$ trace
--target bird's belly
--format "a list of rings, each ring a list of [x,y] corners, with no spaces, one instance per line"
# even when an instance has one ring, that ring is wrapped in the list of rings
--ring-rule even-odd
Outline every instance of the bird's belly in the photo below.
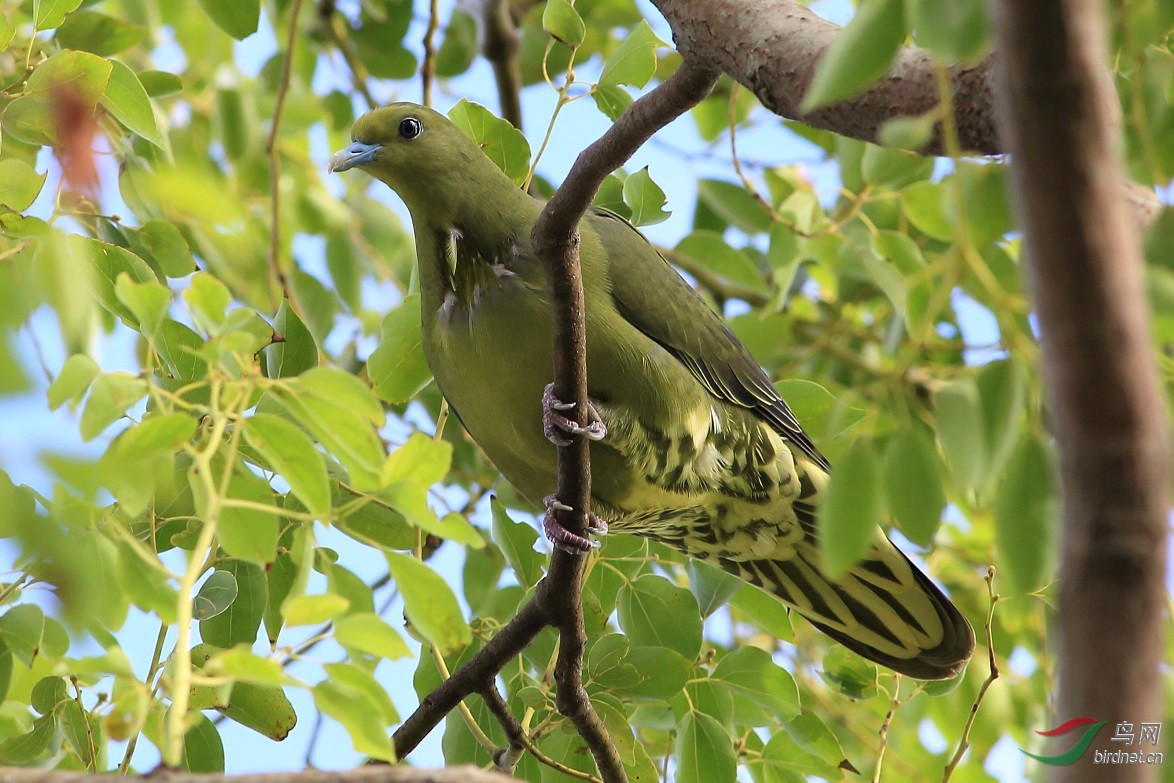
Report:
[[[552,375],[550,315],[543,300],[529,292],[516,290],[523,283],[505,279],[500,287],[479,294],[468,308],[448,302],[431,317],[424,315],[424,352],[440,389],[466,429],[502,474],[523,494],[536,501],[554,489],[556,449],[543,435],[541,424],[541,395]]]

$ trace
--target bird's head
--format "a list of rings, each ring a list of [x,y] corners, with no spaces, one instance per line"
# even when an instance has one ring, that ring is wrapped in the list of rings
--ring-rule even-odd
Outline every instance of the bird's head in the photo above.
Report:
[[[504,177],[473,141],[444,116],[429,108],[414,103],[400,102],[373,110],[357,120],[352,130],[352,144],[332,156],[328,168],[333,173],[359,168],[388,185],[402,198],[414,215],[444,209],[455,194],[466,194],[473,183],[488,183]]]

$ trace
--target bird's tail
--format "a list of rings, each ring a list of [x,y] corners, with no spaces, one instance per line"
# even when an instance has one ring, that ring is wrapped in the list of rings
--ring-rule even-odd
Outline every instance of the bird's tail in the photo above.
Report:
[[[821,570],[815,536],[815,507],[802,499],[793,505],[805,535],[790,559],[734,560],[721,559],[721,565],[729,572],[777,596],[829,636],[860,655],[900,673],[924,680],[949,679],[961,671],[974,649],[973,628],[949,599],[878,529],[873,547],[866,557],[835,581],[828,579]]]

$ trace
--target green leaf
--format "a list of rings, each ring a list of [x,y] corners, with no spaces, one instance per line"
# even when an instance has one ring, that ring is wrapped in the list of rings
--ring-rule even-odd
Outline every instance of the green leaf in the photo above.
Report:
[[[513,520],[496,497],[492,497],[491,502],[493,539],[513,570],[518,581],[525,587],[533,587],[542,576],[543,556],[533,550],[533,546],[539,536],[531,526]]]
[[[885,461],[885,474],[887,494],[891,511],[902,531],[909,539],[920,546],[927,547],[931,545],[947,501],[942,485],[942,472],[939,459],[931,437],[921,426],[906,426],[895,434],[888,445]]]
[[[234,500],[245,501],[252,506],[247,507],[225,504],[221,511],[217,533],[220,544],[230,555],[252,562],[262,564],[270,563],[275,558],[279,527],[273,492],[267,483],[239,465],[229,480],[227,498]],[[204,496],[204,486],[192,469],[189,478],[199,515],[206,518],[207,500]],[[258,510],[257,506],[271,508],[270,512]]]
[[[324,664],[323,670],[331,681],[344,687],[354,688],[368,695],[363,706],[367,708],[373,708],[373,712],[382,720],[385,727],[400,722],[399,715],[384,686],[379,683],[368,669],[360,665],[346,663]]]
[[[837,643],[831,646],[823,658],[820,676],[827,684],[843,695],[854,700],[862,700],[870,698],[880,692],[878,685],[878,670],[876,665]]]
[[[692,259],[723,279],[741,284],[760,291],[766,291],[767,287],[762,273],[744,252],[731,248],[725,241],[722,235],[716,231],[698,230],[685,237],[675,248],[676,252]]]
[[[57,711],[59,725],[68,744],[85,768],[92,769],[96,767],[105,748],[105,741],[102,735],[102,720],[96,715],[83,711],[76,701],[70,700],[61,704]]]
[[[260,12],[260,0],[198,0],[199,4],[219,27],[237,40],[242,40],[257,31]]]
[[[202,640],[219,648],[225,649],[241,644],[251,645],[256,641],[261,620],[268,601],[268,583],[265,570],[262,566],[231,557],[221,562],[216,573],[229,573],[235,580],[236,597],[225,610],[200,622],[200,633]]]
[[[323,714],[339,722],[347,732],[356,752],[389,762],[395,762],[395,753],[387,732],[387,724],[382,718],[374,695],[368,690],[328,678],[312,688],[315,707]]]
[[[654,75],[656,68],[656,48],[664,45],[655,34],[647,21],[642,19],[629,33],[625,40],[606,60],[599,81],[599,86],[611,86],[623,84],[642,89]]]
[[[905,38],[906,30],[902,0],[862,0],[851,20],[835,38],[820,62],[814,78],[800,106],[800,111],[806,113],[856,94],[875,82],[887,72],[889,65]]]
[[[37,30],[46,30],[55,28],[61,25],[66,15],[78,8],[82,0],[33,0],[33,19]]]
[[[769,230],[773,224],[772,217],[765,207],[751,196],[744,187],[720,180],[704,179],[698,181],[698,197],[699,205],[703,204],[729,225],[748,234],[755,234]]]
[[[170,465],[170,456],[194,435],[198,423],[187,414],[160,414],[156,412],[146,415],[141,422],[126,429],[117,437],[99,461],[98,471],[103,483],[119,501],[125,513],[132,516],[141,513],[146,507],[155,488],[152,478],[152,466],[164,460]]]
[[[449,119],[477,144],[486,155],[508,176],[517,184],[521,183],[529,173],[530,147],[523,134],[507,121],[496,116],[482,105],[462,99],[449,112]]]
[[[978,372],[977,387],[982,407],[985,426],[986,455],[985,476],[988,484],[998,477],[1015,447],[1021,431],[1026,392],[1026,385],[1022,371],[1012,358],[987,364]]]
[[[617,607],[620,626],[635,646],[665,647],[676,651],[687,658],[694,658],[700,650],[702,635],[702,619],[696,599],[688,589],[677,586],[661,576],[645,574],[620,589],[617,599]],[[672,617],[673,621],[667,624],[663,619]]]
[[[210,273],[201,271],[192,276],[189,287],[183,292],[183,296],[197,328],[211,335],[217,334],[225,319],[225,312],[231,303],[232,297],[227,287]]]
[[[716,781],[734,781],[736,776],[736,760],[731,736],[718,720],[707,714],[691,711],[684,716],[678,727],[678,734],[674,748],[674,756],[677,763],[675,780],[679,783],[712,783]]]
[[[266,459],[272,469],[286,480],[291,490],[312,514],[328,515],[331,505],[330,489],[325,463],[311,439],[297,426],[278,416],[258,413],[248,419],[243,430],[246,442]]]
[[[617,85],[602,86],[598,85],[592,90],[592,96],[599,110],[614,122],[622,115],[633,102],[633,98],[624,87]]]
[[[162,97],[180,92],[183,88],[182,78],[169,72],[154,70],[145,70],[138,74],[141,83],[150,97]]]
[[[110,60],[112,67],[105,94],[101,101],[102,105],[121,123],[128,129],[160,148],[166,148],[166,141],[158,127],[153,109],[146,91],[133,71],[116,60]]]
[[[927,112],[919,115],[893,117],[882,124],[878,132],[878,141],[881,146],[915,152],[922,149],[932,138],[936,120],[934,112]]]
[[[266,346],[263,350],[263,357],[266,376],[272,378],[294,377],[318,365],[318,346],[313,336],[289,304],[288,300],[283,299],[273,324],[274,331],[281,336],[282,340]]]
[[[901,191],[901,204],[904,215],[919,231],[935,239],[947,242],[952,241],[954,233],[952,221],[943,204],[943,190],[939,184],[925,181],[911,183]]]
[[[462,614],[456,598],[447,582],[427,565],[411,557],[387,551],[386,556],[395,582],[404,600],[406,616],[413,626],[445,655],[457,653],[472,641],[470,629]]]
[[[625,657],[625,665],[631,667],[635,674],[629,681],[612,686],[618,691],[622,691],[623,696],[628,697],[667,701],[680,693],[685,686],[692,667],[691,661],[675,650],[665,647],[648,646],[632,648]]]
[[[381,658],[396,659],[410,656],[411,652],[401,636],[382,618],[372,613],[359,613],[349,615],[336,621],[334,628],[334,638],[341,645],[351,650]]]
[[[194,725],[185,732],[181,768],[190,772],[201,773],[223,773],[225,768],[223,744],[218,731],[213,723],[205,715],[197,713],[193,717]]]
[[[836,578],[860,560],[866,553],[877,535],[877,526],[881,523],[884,506],[884,500],[880,483],[880,467],[870,441],[862,438],[854,442],[831,476],[824,499],[818,510],[819,546],[822,568],[831,578]]]
[[[12,653],[19,660],[27,667],[31,667],[34,658],[40,649],[46,619],[41,609],[35,605],[25,604],[11,608],[0,617],[0,640]]]
[[[977,386],[973,378],[965,377],[951,382],[935,393],[936,418],[938,439],[949,463],[955,484],[960,490],[968,490],[974,487],[983,473],[988,456],[986,446],[986,433],[983,410]]]
[[[13,766],[29,764],[46,756],[57,733],[57,724],[54,716],[44,716],[34,721],[30,731],[19,736],[11,737],[0,743],[0,762]]]
[[[434,522],[430,522],[422,528],[428,533],[470,548],[477,549],[485,547],[486,543],[480,532],[462,515],[456,512],[451,512]]]
[[[822,386],[816,383],[800,379],[787,379],[774,384],[776,388],[805,430],[817,442],[837,437],[848,431],[868,415],[867,411],[851,407],[836,398]]]
[[[5,160],[0,160],[0,208],[17,212],[27,209],[35,201],[41,190],[47,174],[39,174],[25,161],[15,158],[10,158]]]
[[[556,40],[572,48],[577,48],[583,41],[586,34],[586,26],[570,0],[547,0],[542,17],[543,29]]]
[[[476,20],[469,14],[458,8],[453,10],[444,38],[437,52],[435,62],[435,72],[438,77],[449,78],[457,76],[468,70],[479,52]]]
[[[438,441],[422,433],[413,433],[404,444],[390,453],[384,463],[381,475],[381,482],[385,485],[401,482],[412,482],[426,488],[443,480],[448,473],[452,457],[452,444],[442,440]]]
[[[79,401],[95,378],[100,374],[100,367],[86,354],[74,354],[67,359],[58,375],[49,386],[47,393],[50,410],[55,410],[67,402],[74,403]]]
[[[719,608],[727,603],[731,597],[739,591],[744,583],[716,566],[690,558],[685,567],[689,577],[689,588],[697,599],[702,616],[708,617]]]
[[[281,687],[260,685],[254,683],[238,681],[232,686],[228,706],[218,709],[224,716],[275,741],[283,741],[297,724],[297,716],[292,704]]]
[[[119,273],[115,286],[115,297],[130,311],[138,325],[138,331],[149,341],[154,341],[170,306],[172,299],[170,290],[153,280],[142,283],[135,282],[126,272]]]
[[[1056,541],[1060,507],[1051,445],[1041,435],[1027,434],[1012,457],[995,504],[996,542],[1000,572],[1005,573],[1013,591],[1017,593],[1030,593],[1050,581]]]
[[[91,11],[79,11],[70,14],[58,28],[56,38],[63,48],[87,51],[99,56],[108,57],[131,47],[145,39],[148,33],[147,28],[122,19]]]
[[[93,270],[93,274],[83,274],[82,278],[92,287],[95,296],[106,309],[122,318],[134,327],[138,327],[138,319],[130,308],[126,307],[118,296],[116,285],[120,276],[126,275],[135,283],[159,282],[148,264],[132,252],[120,246],[72,234],[69,239],[70,248],[75,258]]]
[[[16,658],[27,667],[32,667],[33,659],[41,648],[41,636],[45,631],[45,615],[40,608],[29,603],[23,603],[19,606],[15,606],[0,616],[0,639]]]
[[[713,678],[726,686],[735,698],[735,712],[739,709],[738,701],[744,700],[766,710],[772,721],[780,718],[789,719],[799,714],[800,708],[799,694],[795,682],[788,672],[776,664],[769,653],[750,645],[737,648],[721,659],[714,671]]]
[[[835,736],[817,715],[806,711],[793,720],[785,723],[783,730],[777,731],[764,748],[762,754],[764,769],[769,772],[768,780],[779,781],[806,780],[808,775],[813,775],[829,780],[843,779],[843,763],[846,757]]]
[[[989,50],[989,28],[986,11],[986,3],[982,0],[911,0],[908,5],[915,44],[930,50],[947,64],[975,62]]]
[[[897,189],[915,182],[927,180],[933,173],[934,163],[933,157],[923,156],[902,150],[893,149],[871,144],[866,144],[861,164],[864,182],[882,185],[892,189]]]
[[[55,53],[35,68],[25,87],[25,96],[34,98],[43,103],[51,102],[56,91],[68,88],[77,99],[88,105],[95,105],[104,94],[113,68],[113,61],[85,52],[66,50]],[[75,4],[74,0],[63,0]]]
[[[631,212],[630,222],[637,226],[647,225],[663,222],[671,215],[663,209],[667,200],[663,190],[652,180],[647,166],[628,177],[623,184],[623,197]]]
[[[295,680],[286,675],[282,667],[276,660],[254,654],[245,644],[231,649],[216,653],[204,666],[204,670],[212,676],[229,678],[264,686],[280,686],[286,684],[296,684]]]
[[[220,614],[228,609],[236,599],[238,594],[238,585],[235,577],[231,572],[224,570],[217,570],[204,581],[193,600],[192,614],[194,620],[199,621],[207,620]]]
[[[767,634],[781,640],[792,640],[794,636],[788,607],[775,596],[759,588],[746,584],[730,601],[730,606],[739,611],[739,619],[750,621]]]
[[[380,342],[369,358],[367,368],[368,374],[380,399],[396,404],[403,403],[415,396],[433,378],[423,351],[420,329],[420,294],[411,294],[387,314],[382,323]]]
[[[344,597],[331,593],[323,594],[304,594],[291,597],[282,604],[282,615],[287,625],[293,626],[308,625],[318,625],[339,616],[349,608],[351,602]]]
[[[93,384],[81,417],[80,430],[83,441],[90,441],[102,432],[112,423],[122,417],[129,408],[134,405],[147,394],[147,381],[124,372],[100,374]]]
[[[54,711],[59,705],[70,698],[67,689],[66,680],[60,676],[49,676],[39,679],[31,690],[29,705],[41,715],[46,715]]]

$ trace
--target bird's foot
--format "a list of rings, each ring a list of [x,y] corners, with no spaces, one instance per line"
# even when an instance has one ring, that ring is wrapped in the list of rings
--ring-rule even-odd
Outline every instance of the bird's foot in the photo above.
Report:
[[[546,385],[542,399],[543,412],[542,419],[544,435],[557,446],[568,446],[573,442],[563,434],[580,435],[594,441],[599,441],[606,437],[607,428],[592,405],[587,405],[591,422],[584,427],[561,413],[573,409],[577,403],[566,403],[558,399],[554,394],[554,383]]]
[[[543,520],[543,528],[548,539],[558,548],[573,554],[585,554],[600,547],[600,543],[584,536],[573,533],[560,523],[557,518],[557,511],[573,511],[574,509],[558,500],[556,495],[552,494],[544,497],[545,512]],[[586,522],[586,532],[598,535],[604,535],[609,531],[606,522],[594,514],[588,512]]]

